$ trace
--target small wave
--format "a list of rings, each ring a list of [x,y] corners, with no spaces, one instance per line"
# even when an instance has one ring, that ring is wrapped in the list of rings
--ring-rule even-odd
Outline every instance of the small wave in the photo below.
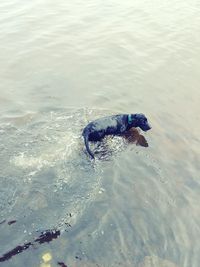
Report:
[[[72,132],[68,132],[63,138],[59,140],[59,143],[51,144],[50,143],[49,147],[36,156],[34,156],[30,155],[28,151],[21,152],[17,155],[13,156],[13,158],[11,158],[11,163],[12,163],[17,167],[19,167],[23,169],[28,169],[33,168],[37,170],[40,170],[45,167],[51,167],[55,166],[58,161],[61,161],[69,159],[70,157],[74,152],[77,148],[78,145],[77,138]]]

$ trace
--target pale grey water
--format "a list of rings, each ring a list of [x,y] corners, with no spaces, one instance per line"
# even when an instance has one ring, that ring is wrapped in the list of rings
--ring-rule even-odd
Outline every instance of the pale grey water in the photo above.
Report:
[[[0,257],[13,248],[37,237],[38,231],[55,227],[65,230],[58,239],[48,244],[36,245],[0,264],[4,266],[58,266],[57,262],[62,261],[68,266],[135,267],[198,267],[200,260],[200,188],[199,176],[200,153],[199,144],[200,123],[199,92],[200,76],[200,2],[195,0],[177,1],[157,1],[141,0],[129,1],[66,1],[36,0],[31,2],[23,0],[9,1],[1,0],[0,6],[0,182]],[[81,136],[81,130],[88,121],[109,114],[143,112],[149,119],[153,129],[144,135],[150,144],[148,148],[139,147],[134,145],[126,146],[120,138],[108,140],[107,149],[114,152],[105,160],[98,160],[93,164],[87,158]],[[47,265],[43,264],[42,255],[47,252],[51,253],[52,259]],[[13,225],[7,225],[9,220],[18,220]]]

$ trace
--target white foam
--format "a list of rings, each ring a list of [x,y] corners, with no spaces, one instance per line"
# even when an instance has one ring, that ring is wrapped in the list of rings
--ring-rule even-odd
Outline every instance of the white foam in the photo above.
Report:
[[[11,158],[10,162],[16,166],[21,168],[24,169],[35,169],[40,170],[45,167],[50,167],[55,166],[58,161],[62,161],[67,159],[71,157],[74,151],[77,150],[78,144],[78,139],[71,131],[61,138],[59,138],[58,142],[54,144],[48,144],[50,145],[43,148],[41,143],[41,150],[44,149],[41,154],[36,155],[32,155],[31,152],[27,151],[21,152],[13,157]]]

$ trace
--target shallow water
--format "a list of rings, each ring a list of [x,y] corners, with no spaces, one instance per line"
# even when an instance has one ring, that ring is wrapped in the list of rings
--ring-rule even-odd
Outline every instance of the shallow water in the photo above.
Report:
[[[198,267],[200,260],[199,249],[200,222],[199,143],[200,123],[199,92],[200,74],[200,3],[194,0],[161,2],[145,0],[125,1],[75,1],[71,2],[46,0],[29,2],[16,0],[10,1],[2,0],[0,4],[0,142],[0,260],[2,266],[46,266],[61,266],[61,262],[69,267],[80,266],[125,267]],[[117,113],[134,113],[144,112],[152,125],[152,130],[143,134],[150,146],[146,147],[129,144],[122,138],[109,138],[101,145],[92,147],[98,152],[96,161],[92,163],[86,155],[81,133],[83,127],[94,118]],[[40,234],[49,229],[57,229],[61,234],[51,242],[36,242]],[[34,244],[10,258],[2,257],[15,248],[28,243]],[[45,265],[42,256],[49,252],[53,258]]]

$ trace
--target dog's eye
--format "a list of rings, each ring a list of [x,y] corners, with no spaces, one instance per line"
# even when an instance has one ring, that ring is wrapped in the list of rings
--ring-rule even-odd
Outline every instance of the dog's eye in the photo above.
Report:
[[[145,117],[144,122],[147,122],[147,119]]]

